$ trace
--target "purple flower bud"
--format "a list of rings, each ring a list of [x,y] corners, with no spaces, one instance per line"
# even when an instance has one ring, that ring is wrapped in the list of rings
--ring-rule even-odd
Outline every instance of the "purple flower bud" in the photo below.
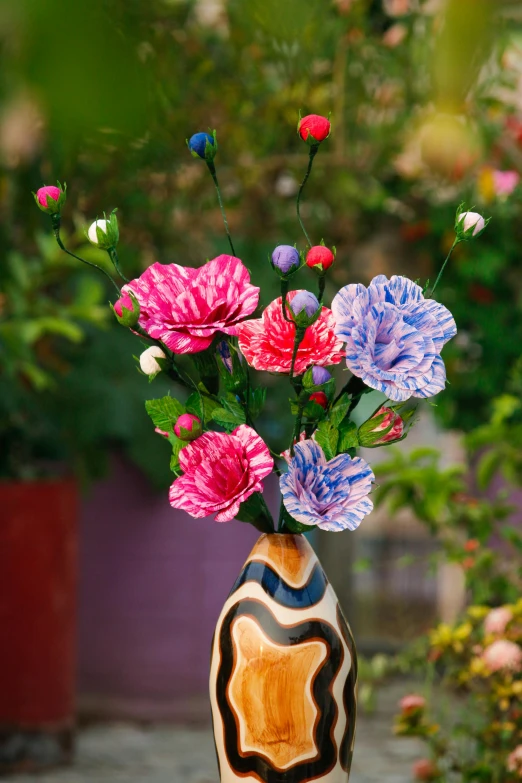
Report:
[[[217,344],[217,350],[223,364],[227,371],[232,375],[233,369],[233,362],[230,347],[227,341],[223,340]]]
[[[312,366],[312,378],[314,386],[320,386],[329,381],[332,376],[330,372],[323,367],[319,366]]]
[[[295,295],[295,296],[290,303],[290,307],[295,316],[297,316],[304,310],[309,319],[313,317],[320,307],[320,303],[315,295],[308,291],[301,291]]]
[[[300,259],[298,251],[293,246],[287,245],[279,245],[274,250],[272,254],[272,260],[273,266],[277,268],[284,276],[295,270],[300,266]]]

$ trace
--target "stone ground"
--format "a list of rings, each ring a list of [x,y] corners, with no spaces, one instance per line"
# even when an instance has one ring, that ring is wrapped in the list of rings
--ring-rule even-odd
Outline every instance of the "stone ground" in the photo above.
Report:
[[[93,725],[80,730],[78,740],[75,766],[35,776],[24,774],[9,777],[10,783],[218,783],[211,729],[200,729],[161,724],[144,727],[117,723]],[[423,755],[422,745],[417,740],[394,737],[391,731],[392,719],[397,701],[408,690],[407,686],[393,685],[382,690],[378,695],[378,707],[372,716],[360,715],[358,721],[355,751],[350,783],[410,783],[412,763]]]

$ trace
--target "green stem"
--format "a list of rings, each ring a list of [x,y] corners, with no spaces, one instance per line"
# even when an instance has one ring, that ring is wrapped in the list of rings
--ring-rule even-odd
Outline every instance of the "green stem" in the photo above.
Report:
[[[299,347],[305,335],[306,329],[296,326],[295,332],[293,352],[292,357],[290,371],[290,381],[295,389],[296,383],[294,377],[294,372],[296,359]]]
[[[309,160],[307,170],[298,192],[296,202],[296,207],[298,219],[301,227],[309,246],[311,247],[312,243],[302,221],[300,213],[300,204],[301,196],[307,181],[310,175],[314,158],[318,151],[319,145],[317,144],[310,147],[309,156]]]
[[[325,289],[326,281],[326,274],[324,273],[320,275],[319,279],[318,294],[318,298],[321,305],[322,303]]]
[[[445,268],[451,256],[454,249],[459,242],[459,238],[455,238],[452,246],[441,268],[434,284],[428,296],[431,298],[441,278]]]
[[[334,401],[334,406],[344,393],[352,394],[352,399],[348,413],[352,411],[365,389],[367,388],[363,381],[358,376],[352,375],[349,380],[340,391]]]
[[[107,249],[107,252],[118,274],[125,282],[129,282],[129,278],[126,277],[121,270],[119,264],[119,258],[115,247]]]
[[[282,298],[281,304],[283,317],[288,323],[293,320],[288,316],[287,309],[287,302],[286,300],[289,288],[289,281],[281,278],[281,300]]]
[[[217,177],[216,169],[213,161],[206,161],[209,170],[215,185],[216,190],[219,204],[225,228],[228,239],[233,256],[236,255],[230,233],[223,202],[219,185]]]
[[[77,260],[87,265],[96,269],[106,276],[111,282],[115,288],[120,298],[121,293],[120,289],[112,277],[106,270],[94,263],[86,260],[73,253],[66,248],[63,243],[60,236],[60,215],[58,214],[52,216],[52,227],[55,238],[58,245],[63,252]]]

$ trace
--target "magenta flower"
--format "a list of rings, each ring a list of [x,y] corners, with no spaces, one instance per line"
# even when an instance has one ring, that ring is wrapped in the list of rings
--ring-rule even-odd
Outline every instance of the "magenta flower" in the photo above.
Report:
[[[202,424],[200,418],[190,413],[185,413],[178,417],[176,424],[174,426],[174,431],[177,437],[184,441],[190,441],[194,440],[202,434]]]
[[[59,187],[53,186],[43,186],[38,190],[36,195],[38,202],[41,206],[46,208],[54,206],[52,202],[58,202],[60,198],[62,192]]]
[[[264,311],[261,319],[254,319],[243,322],[236,327],[236,333],[239,339],[239,346],[248,363],[256,369],[274,372],[289,373],[295,336],[295,325],[283,318],[281,307],[281,297],[271,302]],[[341,340],[337,339],[334,333],[334,321],[331,310],[323,306],[319,317],[306,331],[297,353],[295,365],[295,375],[301,375],[312,365],[324,366],[339,363],[343,357]],[[288,294],[287,301],[291,302],[301,292],[295,291]]]
[[[389,280],[382,274],[373,279],[367,288],[360,284],[350,284],[341,289],[334,298],[332,308],[336,323],[336,335],[346,343],[346,360],[348,368],[368,386],[381,392],[393,401],[405,401],[412,396],[423,398],[434,396],[444,388],[446,380],[445,366],[440,353],[446,342],[456,334],[456,326],[452,315],[443,305],[431,299],[425,299],[421,287],[404,276],[392,276]]]
[[[253,429],[246,425],[241,425],[230,434],[211,431],[204,434],[179,451],[179,463],[184,474],[175,480],[170,489],[169,498],[172,506],[186,511],[195,518],[199,518],[215,514],[215,521],[222,522],[230,521],[238,514],[241,504],[255,492],[263,492],[263,480],[273,469],[273,460],[266,445]]]
[[[520,180],[520,176],[517,171],[511,170],[501,171],[503,170],[493,170],[493,177],[494,189],[497,196],[502,197],[508,197],[516,188]]]
[[[317,442],[309,439],[295,444],[294,449],[295,457],[290,461],[288,472],[280,477],[280,486],[284,505],[289,514],[298,522],[325,530],[336,532],[346,529],[355,530],[362,520],[373,508],[373,502],[367,497],[371,490],[375,475],[364,459],[358,457],[352,458],[347,454],[340,454],[327,462],[322,449]]]
[[[197,269],[172,264],[166,266],[155,262],[137,279],[124,286],[121,292],[133,291],[140,305],[139,325],[153,338],[160,340],[175,354],[197,353],[208,348],[217,332],[235,334],[234,326],[240,321],[253,313],[257,306],[259,297],[259,288],[251,285],[249,272],[239,258],[227,255],[221,255]]]

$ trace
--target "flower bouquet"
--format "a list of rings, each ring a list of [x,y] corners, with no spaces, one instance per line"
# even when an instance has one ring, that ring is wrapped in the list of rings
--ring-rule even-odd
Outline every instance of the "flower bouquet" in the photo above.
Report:
[[[297,195],[297,216],[307,244],[277,245],[268,261],[280,281],[281,295],[256,318],[260,289],[251,284],[248,268],[235,254],[214,164],[218,147],[216,133],[197,133],[186,142],[192,155],[206,164],[216,188],[231,252],[206,262],[199,268],[153,263],[138,279],[126,280],[117,254],[118,224],[115,212],[93,222],[88,231],[88,240],[107,252],[123,287],[104,269],[119,294],[112,308],[118,321],[150,344],[139,358],[140,369],[151,381],[162,372],[186,393],[148,401],[145,406],[157,432],[172,445],[170,504],[197,518],[211,516],[219,523],[235,519],[254,524],[263,534],[252,551],[224,607],[214,637],[211,670],[211,698],[222,783],[243,779],[267,781],[348,780],[354,733],[356,666],[355,646],[347,623],[312,549],[301,534],[316,527],[329,531],[355,530],[372,508],[373,471],[356,449],[386,445],[405,438],[415,410],[408,401],[435,396],[447,381],[441,349],[456,333],[455,321],[446,307],[431,298],[441,275],[430,289],[401,276],[376,276],[368,286],[356,282],[342,287],[328,307],[323,304],[326,278],[336,256],[335,248],[312,243],[301,218],[300,203],[315,157],[330,133],[330,120],[311,114],[299,120],[298,134],[309,147],[309,164]],[[291,387],[290,413],[294,421],[291,443],[282,455],[273,451],[257,431],[256,422],[265,402],[266,389],[254,380],[251,370],[280,375]],[[50,215],[55,238],[66,253],[59,231],[66,188],[44,186],[34,195],[38,206]],[[487,222],[479,215],[458,208],[455,225],[456,237],[442,271],[456,245],[482,232]],[[274,519],[263,498],[263,481],[274,471],[280,481],[281,501],[278,519]],[[375,390],[386,396],[363,424],[356,424],[353,414],[365,393]],[[316,278],[316,293],[294,285],[306,266]],[[347,381],[338,385],[330,369],[344,361],[349,372]]]

